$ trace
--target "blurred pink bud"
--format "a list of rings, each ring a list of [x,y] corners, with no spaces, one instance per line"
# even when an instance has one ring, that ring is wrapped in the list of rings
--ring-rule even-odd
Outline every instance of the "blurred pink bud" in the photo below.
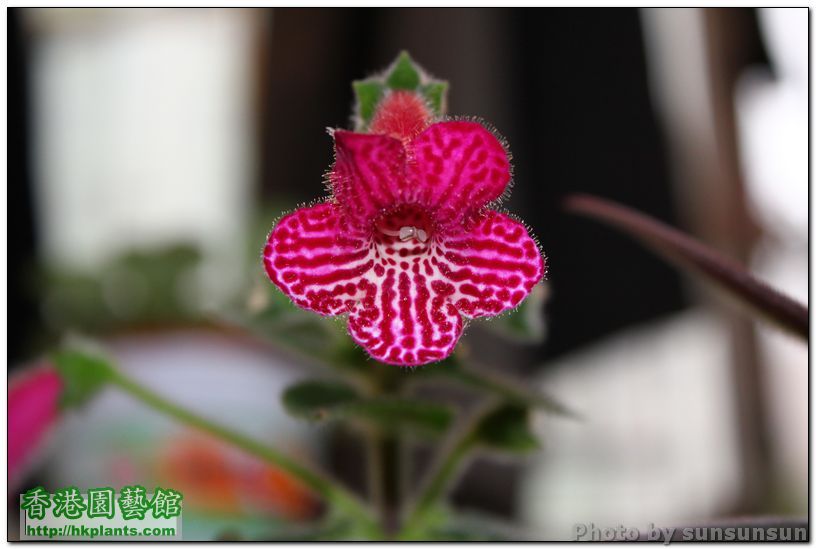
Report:
[[[52,365],[45,363],[18,372],[9,377],[8,390],[8,469],[9,491],[13,490],[23,478],[35,461],[60,415],[59,400],[63,385],[62,380]]]

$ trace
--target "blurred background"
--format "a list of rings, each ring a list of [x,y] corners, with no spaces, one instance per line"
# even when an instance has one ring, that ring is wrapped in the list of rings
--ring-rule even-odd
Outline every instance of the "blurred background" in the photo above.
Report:
[[[449,114],[482,117],[509,140],[516,184],[507,207],[531,225],[548,257],[547,338],[539,345],[508,344],[473,326],[463,343],[485,368],[525,377],[581,414],[583,421],[536,418],[545,448],[520,465],[479,458],[454,492],[457,506],[500,517],[539,538],[569,536],[574,523],[670,526],[738,515],[807,516],[808,429],[807,345],[754,320],[614,230],[561,211],[561,199],[571,192],[586,192],[617,200],[680,228],[744,263],[768,283],[808,303],[808,9],[25,9],[8,10],[9,373],[39,358],[70,333],[100,338],[132,375],[194,409],[210,412],[291,451],[321,462],[356,486],[365,481],[352,437],[295,422],[284,415],[277,398],[285,384],[313,368],[269,345],[201,321],[267,288],[259,258],[266,235],[279,213],[325,194],[322,179],[333,158],[327,127],[348,127],[353,97],[350,83],[384,67],[404,48],[434,76],[450,81]],[[142,409],[122,395],[107,393],[55,430],[48,449],[16,488],[163,482],[188,494],[184,539],[262,535],[273,517],[283,525],[319,515],[319,504],[284,475]]]

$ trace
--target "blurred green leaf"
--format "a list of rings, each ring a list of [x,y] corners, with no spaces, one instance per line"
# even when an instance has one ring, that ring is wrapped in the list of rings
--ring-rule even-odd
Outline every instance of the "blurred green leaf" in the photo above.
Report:
[[[391,70],[386,76],[386,83],[390,89],[416,90],[420,83],[421,77],[421,71],[414,63],[409,54],[403,50],[399,55]]]
[[[504,404],[500,406],[482,418],[476,427],[475,434],[476,440],[483,445],[499,450],[519,453],[531,451],[539,448],[539,443],[529,426],[529,409],[520,406]]]
[[[53,362],[64,383],[60,405],[65,408],[82,406],[97,394],[110,380],[114,372],[112,364],[104,358],[78,350],[71,349],[58,352],[53,356]]]
[[[426,434],[437,434],[445,432],[453,421],[453,413],[448,407],[415,399],[390,397],[363,397],[350,385],[338,381],[328,380],[310,380],[301,382],[285,390],[282,398],[284,406],[288,412],[294,416],[312,420],[357,420],[387,431],[392,431],[405,427]]]
[[[327,420],[336,408],[346,403],[357,400],[359,397],[354,388],[341,382],[328,380],[311,380],[299,383],[286,389],[282,398],[285,409],[294,416],[312,420]]]
[[[127,250],[92,273],[56,267],[46,268],[42,281],[47,309],[47,321],[54,332],[61,333],[69,329],[93,333],[105,332],[125,326],[161,322],[183,322],[198,319],[197,294],[193,274],[200,261],[200,254],[194,246],[180,243],[167,246],[142,250]]]
[[[374,424],[386,430],[392,431],[404,427],[417,430],[427,434],[440,434],[445,432],[452,423],[454,414],[448,407],[414,399],[378,397],[349,402],[339,407],[339,412],[343,415],[360,419]]]
[[[376,107],[384,92],[386,86],[381,82],[374,79],[368,79],[354,82],[352,84],[356,99],[357,112],[361,119],[365,128],[369,124],[374,114]]]
[[[115,311],[122,316],[144,321],[169,321],[191,317],[197,307],[196,298],[198,297],[192,276],[193,270],[200,262],[201,254],[194,246],[181,244],[149,250],[132,250],[122,255],[106,270],[103,290],[108,301]]]
[[[449,86],[447,81],[433,81],[422,86],[420,90],[422,94],[427,100],[436,116],[442,116],[446,113],[447,98],[447,94]]]

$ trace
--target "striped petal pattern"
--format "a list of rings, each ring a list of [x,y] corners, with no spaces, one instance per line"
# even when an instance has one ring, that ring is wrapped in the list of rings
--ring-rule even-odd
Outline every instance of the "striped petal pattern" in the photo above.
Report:
[[[432,269],[430,275],[426,274],[417,262],[407,270],[404,262],[395,266],[383,267],[379,264],[363,284],[366,294],[349,316],[349,331],[353,339],[368,351],[370,355],[381,362],[405,366],[416,366],[443,359],[451,354],[461,334],[464,321],[449,298],[453,288],[441,282]]]
[[[455,291],[451,296],[452,302],[463,315],[472,318],[496,315],[516,307],[532,290],[533,286],[543,278],[545,266],[543,258],[536,243],[530,236],[524,225],[506,215],[490,210],[468,232],[449,237],[439,246],[436,263],[444,278],[454,285]]]
[[[360,294],[357,282],[374,265],[366,238],[341,231],[341,217],[339,209],[334,203],[326,202],[309,207],[299,209],[281,219],[269,236],[264,252],[264,264],[269,278],[299,307],[329,316],[345,313],[356,303]]]

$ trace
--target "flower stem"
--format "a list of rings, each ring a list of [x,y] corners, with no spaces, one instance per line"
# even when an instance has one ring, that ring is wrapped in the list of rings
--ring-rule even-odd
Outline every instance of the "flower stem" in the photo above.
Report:
[[[202,431],[258,457],[288,473],[338,509],[359,520],[365,525],[376,528],[376,524],[372,520],[366,507],[356,496],[324,474],[313,470],[272,447],[259,442],[249,437],[206,419],[169,401],[117,370],[112,370],[109,381],[133,397],[155,410]]]
[[[412,538],[425,520],[429,511],[433,510],[435,504],[445,493],[446,489],[458,470],[461,463],[472,448],[476,441],[474,422],[454,443],[448,446],[448,450],[438,459],[427,480],[421,493],[415,502],[405,521],[401,532],[403,537]]]
[[[369,433],[368,440],[370,463],[370,477],[372,497],[375,506],[379,509],[381,529],[386,539],[391,539],[400,530],[399,513],[401,504],[403,467],[400,434],[376,428]],[[371,390],[376,397],[396,398],[400,393],[405,379],[389,365],[378,364],[373,373]]]
[[[372,433],[369,442],[371,463],[370,468],[370,480],[372,488],[372,500],[380,512],[381,529],[388,539],[399,530],[398,511],[400,504],[401,465],[400,460],[400,445],[397,437],[387,433]]]
[[[567,211],[590,217],[620,229],[637,239],[675,265],[701,276],[718,286],[766,318],[807,341],[809,337],[809,310],[807,306],[783,294],[755,277],[743,266],[705,244],[655,219],[630,208],[611,201],[589,195],[578,194],[567,197],[564,205]]]

